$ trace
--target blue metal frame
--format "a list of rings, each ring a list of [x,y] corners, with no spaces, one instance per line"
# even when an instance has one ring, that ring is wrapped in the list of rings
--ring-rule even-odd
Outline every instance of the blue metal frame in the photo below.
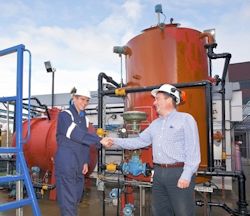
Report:
[[[30,100],[29,101],[29,109],[28,113],[29,117],[28,135],[25,141],[23,140],[22,135],[22,120],[23,114],[22,112],[23,106],[22,102],[23,98],[23,54],[25,50],[29,53],[29,58],[30,62],[29,67],[29,98],[30,98],[31,78],[31,55],[30,51],[26,50],[25,46],[21,44],[16,46],[0,51],[0,57],[6,55],[17,52],[17,68],[16,91],[16,96],[12,97],[6,97],[0,98],[0,102],[15,101],[16,106],[15,115],[16,127],[15,125],[16,137],[16,147],[4,148],[0,148],[0,153],[16,153],[16,175],[10,176],[6,176],[0,177],[0,183],[3,182],[16,181],[23,180],[28,194],[28,198],[2,204],[0,204],[0,212],[16,208],[20,208],[26,205],[32,205],[33,214],[36,216],[41,216],[40,210],[29,174],[27,165],[24,157],[23,150],[23,144],[29,139],[30,129]]]

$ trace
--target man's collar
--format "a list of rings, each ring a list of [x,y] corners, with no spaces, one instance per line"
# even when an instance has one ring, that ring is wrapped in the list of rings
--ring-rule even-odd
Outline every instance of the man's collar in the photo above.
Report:
[[[173,115],[175,115],[173,114],[177,112],[176,109],[174,109],[167,114],[163,116],[159,116],[159,118],[164,119],[166,119]]]

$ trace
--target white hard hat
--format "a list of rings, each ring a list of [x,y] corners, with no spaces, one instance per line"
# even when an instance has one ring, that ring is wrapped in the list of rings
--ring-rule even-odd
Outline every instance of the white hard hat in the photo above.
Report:
[[[180,92],[181,91],[176,88],[176,87],[169,84],[165,84],[163,85],[158,89],[153,89],[151,92],[151,94],[155,97],[158,92],[165,92],[173,96],[174,96],[176,104],[179,104],[181,101]]]
[[[73,87],[73,88],[70,93],[71,93],[72,96],[76,95],[83,96],[90,98],[91,98],[91,96],[90,91],[86,88],[83,87],[79,88]]]

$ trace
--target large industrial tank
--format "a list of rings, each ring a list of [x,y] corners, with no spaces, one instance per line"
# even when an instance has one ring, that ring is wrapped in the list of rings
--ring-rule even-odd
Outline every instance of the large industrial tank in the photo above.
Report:
[[[131,39],[127,44],[128,49],[126,57],[126,75],[128,87],[137,87],[158,85],[166,83],[174,84],[177,83],[188,83],[196,81],[207,80],[208,76],[208,66],[206,52],[204,46],[206,41],[201,36],[201,32],[188,28],[182,28],[175,24],[169,24],[162,27],[153,27],[145,30],[139,35]],[[201,161],[200,168],[206,168],[208,163],[207,152],[207,136],[208,138],[207,130],[206,113],[205,92],[203,88],[199,87],[181,89],[186,92],[187,100],[184,105],[179,106],[178,110],[187,112],[193,115],[198,124],[200,138],[201,152],[202,157]],[[153,98],[149,92],[129,94],[126,104],[127,110],[134,110],[143,111],[147,113],[148,118],[146,123],[149,123],[158,116],[153,107]],[[143,162],[149,162],[152,166],[152,152],[150,148],[142,151],[141,155]],[[208,181],[204,178],[198,178],[196,182]]]

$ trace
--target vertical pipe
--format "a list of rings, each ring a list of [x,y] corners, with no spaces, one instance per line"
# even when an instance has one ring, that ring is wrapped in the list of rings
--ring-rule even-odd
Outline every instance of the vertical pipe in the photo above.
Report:
[[[98,76],[98,128],[102,128],[103,122],[102,123],[103,117],[103,73],[100,73]],[[100,168],[102,164],[103,156],[103,148],[101,145],[101,148],[98,153],[98,163],[97,161],[98,167],[98,172],[99,174],[101,170]],[[103,200],[102,206],[103,212],[102,210],[103,216],[105,216],[105,190],[103,187],[103,194],[102,192]]]
[[[207,139],[208,147],[207,151],[208,161],[208,170],[211,171],[214,169],[214,159],[213,142],[213,124],[212,107],[212,85],[209,83],[207,83],[205,87],[205,93],[207,100],[206,99],[206,104],[207,112],[206,110],[207,116]]]
[[[238,206],[238,212],[242,215],[246,215],[247,211],[248,213],[247,207],[248,203],[247,205],[246,198],[246,193],[245,184],[246,178],[244,174],[245,173],[241,171],[240,173],[241,174],[237,176],[238,180],[238,197],[239,201],[237,202]]]
[[[104,78],[109,82],[116,86],[117,87],[119,87],[119,84],[115,82],[112,78],[107,76],[105,73],[101,72],[98,76],[98,128],[103,128],[103,99],[104,95],[103,90],[103,78]],[[103,148],[101,145],[101,150],[99,150],[98,155],[98,163],[97,161],[98,167],[98,174],[101,170],[100,168],[103,163],[103,159],[104,157],[103,152]],[[103,216],[105,216],[105,201],[104,203],[105,197],[105,188],[103,188]]]
[[[16,119],[14,116],[13,120],[13,133],[17,132],[16,131]],[[16,110],[16,101],[14,101],[14,114],[15,116]]]
[[[98,76],[98,128],[102,128],[103,124],[103,73],[100,73]],[[102,151],[103,147],[101,146],[100,154],[98,158],[98,172],[100,172],[100,168],[102,164]]]
[[[225,81],[228,68],[231,57],[231,54],[227,54],[225,58],[226,58],[223,71],[221,82],[221,91],[220,89],[222,104],[222,165],[225,169],[226,167],[226,144],[225,140],[226,134],[226,127],[225,123],[226,119],[225,114]]]
[[[212,61],[209,57],[209,76],[212,77]]]
[[[242,171],[241,158],[240,145],[243,143],[240,141],[235,141],[234,145],[235,147],[235,162],[236,160],[235,165],[235,170],[238,171]]]
[[[118,173],[118,183],[117,198],[117,216],[119,216],[120,208],[120,200],[119,202],[120,198],[120,176]]]
[[[215,43],[211,43],[213,44],[206,44],[205,47],[208,51],[207,54],[210,60],[211,59],[225,58],[225,60],[222,77],[221,82],[221,90],[218,92],[221,93],[222,111],[222,136],[223,134],[222,143],[222,166],[225,170],[226,166],[226,152],[225,133],[225,81],[229,64],[231,58],[231,54],[229,53],[224,53],[218,54],[214,53],[213,49],[217,47],[217,44]]]
[[[19,155],[22,150],[22,145],[21,147],[22,139],[22,99],[23,79],[23,52],[22,48],[25,48],[20,46],[17,50],[17,73],[16,86],[17,86],[16,90],[16,94],[15,113],[15,120],[16,142],[16,146],[18,150],[17,156],[16,159],[16,173],[21,176],[21,168],[20,164],[23,162],[20,159],[20,155]],[[21,181],[17,181],[19,182],[16,182],[16,199],[20,201],[23,197],[23,191],[22,189],[23,185]],[[16,215],[18,216],[22,216],[23,214],[23,210],[22,208],[18,208],[17,210],[16,208]]]
[[[226,127],[225,123],[226,119],[225,114],[225,81],[222,81],[222,87],[220,91],[221,93],[222,109],[222,164],[221,164],[224,169],[226,169],[226,140],[224,139],[226,139],[225,135],[226,137],[226,131],[225,127]]]
[[[0,147],[2,147],[2,125],[0,123]]]
[[[6,137],[6,148],[10,147],[9,146],[9,135],[10,137],[9,130],[10,132],[9,127],[9,100],[7,103],[7,112],[6,113],[7,117],[6,115],[7,120],[7,124]],[[7,163],[7,174],[11,173],[10,172],[10,165],[8,161]]]
[[[157,17],[158,25],[160,25],[160,13],[157,13]]]
[[[54,75],[55,71],[56,70],[52,69],[52,101],[51,106],[53,109],[54,105]]]
[[[123,87],[123,68],[122,70],[123,64],[122,59],[122,55],[120,55],[121,61],[120,65],[121,63],[121,87]]]
[[[25,47],[22,45],[18,47],[17,52],[17,78],[16,107],[15,117],[16,121],[16,146],[18,150],[16,164],[16,168],[17,174],[21,175],[22,173],[24,176],[24,180],[27,192],[32,202],[32,210],[34,215],[39,216],[41,215],[37,200],[34,191],[33,187],[25,160],[23,153],[22,142],[22,113],[23,85],[23,52]],[[17,196],[17,200],[21,199]],[[20,172],[22,171],[23,173]],[[22,184],[21,187],[22,189]]]
[[[6,147],[9,147],[9,135],[10,137],[9,130],[9,124],[10,126],[9,121],[9,100],[7,103],[7,129],[6,134],[7,132],[6,137]]]
[[[145,188],[141,185],[139,185],[139,196],[140,202],[139,200],[140,204],[140,214],[139,212],[140,216],[143,216],[143,207],[145,207]]]

